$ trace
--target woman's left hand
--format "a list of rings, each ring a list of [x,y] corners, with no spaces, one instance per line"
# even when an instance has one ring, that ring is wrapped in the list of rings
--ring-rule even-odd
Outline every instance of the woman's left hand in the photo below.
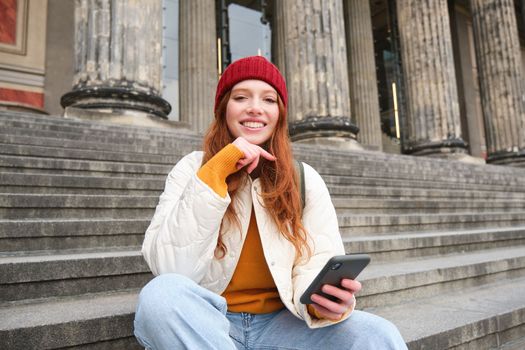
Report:
[[[338,320],[342,318],[344,314],[352,308],[355,301],[354,294],[360,291],[362,287],[359,281],[348,279],[342,279],[341,284],[342,288],[327,284],[322,287],[322,292],[329,295],[333,296],[339,300],[333,301],[317,294],[312,294],[311,299],[315,303],[311,304],[318,314],[324,318],[332,320]]]

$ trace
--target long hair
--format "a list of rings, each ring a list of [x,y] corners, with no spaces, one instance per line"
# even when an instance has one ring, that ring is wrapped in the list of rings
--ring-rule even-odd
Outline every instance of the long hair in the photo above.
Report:
[[[289,138],[286,117],[286,110],[280,96],[276,96],[279,110],[279,118],[273,134],[264,147],[270,153],[276,157],[276,161],[271,161],[261,158],[259,162],[262,190],[260,194],[264,202],[262,204],[268,211],[283,237],[292,243],[296,252],[296,260],[306,255],[311,257],[311,249],[308,244],[306,231],[301,221],[302,207],[299,191],[299,180],[295,170],[292,150]],[[203,147],[204,155],[202,164],[204,164],[223,148],[235,140],[228,128],[226,120],[226,109],[230,96],[230,91],[221,99],[216,110],[214,119],[203,140]],[[226,180],[231,201],[224,216],[221,226],[215,254],[217,258],[223,258],[228,248],[224,245],[223,238],[225,225],[236,225],[240,230],[240,223],[234,208],[236,193],[247,179],[248,175],[242,170],[228,176]]]

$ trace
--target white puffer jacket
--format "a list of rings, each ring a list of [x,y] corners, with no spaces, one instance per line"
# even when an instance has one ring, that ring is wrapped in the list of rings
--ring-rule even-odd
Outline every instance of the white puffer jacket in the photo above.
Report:
[[[235,270],[249,225],[252,205],[253,204],[265,257],[283,303],[294,315],[305,320],[309,327],[314,328],[326,326],[335,322],[327,320],[317,320],[309,315],[305,305],[299,301],[301,295],[330,257],[345,253],[339,231],[336,213],[326,186],[319,174],[308,165],[304,163],[306,203],[303,213],[303,224],[310,236],[313,255],[308,261],[294,265],[295,250],[292,244],[282,236],[265,208],[261,205],[262,200],[258,194],[260,186],[259,180],[250,181],[237,192],[236,211],[239,215],[242,233],[232,224],[224,234],[224,242],[227,248],[227,255],[221,259],[214,258],[214,252],[222,219],[231,200],[229,196],[222,198],[196,175],[202,163],[202,152],[194,152],[182,158],[168,175],[164,191],[160,197],[153,219],[146,233],[142,248],[142,254],[154,274],[175,273],[185,275],[204,287],[220,295],[228,285]]]

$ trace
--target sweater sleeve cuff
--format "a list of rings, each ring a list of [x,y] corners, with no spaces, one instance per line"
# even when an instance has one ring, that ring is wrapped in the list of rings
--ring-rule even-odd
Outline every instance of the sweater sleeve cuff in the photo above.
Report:
[[[198,177],[219,195],[224,198],[227,193],[227,189],[226,178],[230,175],[238,171],[236,167],[237,162],[244,156],[243,152],[238,149],[235,145],[229,144],[216,154],[200,168],[197,174]]]
[[[323,319],[323,316],[320,315],[314,307],[310,304],[307,305],[307,310],[310,315],[314,318],[319,319]]]

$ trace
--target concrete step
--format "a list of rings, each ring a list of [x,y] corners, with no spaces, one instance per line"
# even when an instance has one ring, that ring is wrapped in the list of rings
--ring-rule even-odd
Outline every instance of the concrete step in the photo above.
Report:
[[[171,135],[160,142],[150,139],[149,134],[147,139],[134,138],[135,142],[130,143],[128,139],[119,138],[117,134],[112,137],[101,137],[93,134],[95,130],[88,130],[89,134],[83,129],[81,133],[67,132],[51,132],[41,129],[42,124],[38,124],[39,128],[30,129],[30,125],[20,125],[20,127],[12,127],[0,126],[0,142],[9,144],[30,145],[70,148],[127,152],[150,153],[158,154],[168,152],[174,148],[184,148],[180,153],[185,153],[200,147],[201,142],[199,138],[194,137],[190,138],[183,136],[175,138]],[[358,157],[353,157],[350,153],[350,159],[354,160],[351,166],[360,168],[372,165],[374,169],[378,163],[374,160],[374,154],[371,154],[369,159]],[[299,150],[299,155],[304,154],[302,158],[308,159],[318,164],[324,158],[334,158],[329,154],[320,154],[314,158],[309,150]],[[404,169],[403,164],[397,164],[394,170]],[[348,160],[349,156],[347,153],[344,157],[345,164]],[[125,140],[125,144],[120,144],[121,140]]]
[[[130,219],[116,218],[66,219],[62,217],[54,219],[38,219],[0,220],[0,251],[35,250],[47,250],[125,246],[140,246],[144,233],[150,222],[150,218],[136,218]],[[344,240],[348,240],[379,236],[389,237],[393,235],[405,238],[409,236],[417,240],[417,235],[425,232],[455,230],[493,229],[506,228],[510,230],[514,227],[518,229],[525,225],[525,213],[521,212],[511,213],[502,212],[498,213],[466,214],[388,215],[375,215],[339,216],[340,230]]]
[[[465,190],[480,190],[480,183],[473,183],[457,182],[452,179],[448,181],[444,181],[423,180],[417,178],[413,179],[393,179],[382,174],[381,177],[365,177],[345,175],[329,175],[323,174],[322,176],[326,184],[348,186],[373,186],[397,188],[411,187],[412,188],[444,189]],[[488,183],[483,185],[483,189],[487,191],[516,192],[525,192],[525,184],[522,188],[514,184],[505,183],[501,184],[490,184]]]
[[[324,169],[347,169],[351,171],[356,168],[356,175],[372,175],[367,172],[388,174],[395,178],[401,173],[405,176],[421,175],[420,179],[434,178],[438,182],[440,178],[453,179],[463,182],[477,182],[478,178],[497,181],[503,184],[510,180],[523,185],[525,181],[523,178],[524,170],[517,168],[488,165],[471,164],[450,160],[402,155],[386,154],[378,152],[354,151],[342,151],[331,148],[326,148],[320,151],[320,147],[308,147],[294,143],[295,154],[302,160],[316,165],[321,173],[328,173]]]
[[[133,323],[137,292],[133,290],[119,293],[109,293],[86,295],[69,298],[52,299],[21,303],[10,303],[0,306],[0,349],[52,349],[70,347],[80,348],[117,349],[142,349],[138,344],[133,336]]]
[[[139,163],[84,160],[58,159],[51,154],[47,156],[37,157],[22,157],[10,155],[0,155],[0,172],[36,173],[51,174],[61,174],[91,176],[128,177],[157,176],[166,177],[174,165],[162,165]]]
[[[499,180],[503,180],[507,178],[516,178],[523,174],[523,169],[482,164],[471,164],[450,160],[402,155],[387,154],[378,152],[354,151],[343,151],[332,148],[326,148],[322,151],[317,147],[294,144],[295,154],[299,156],[302,160],[308,163],[312,162],[318,164],[322,169],[327,168],[343,168],[351,166],[355,168],[366,169],[380,169],[387,173],[401,171],[408,174],[416,174],[421,173],[432,176],[432,172],[439,176],[459,174],[462,180],[476,181],[476,178],[480,176],[490,178],[494,177]],[[518,181],[523,184],[523,179]]]
[[[323,167],[332,165],[332,163],[345,164],[351,159],[352,166],[359,165],[370,165],[374,168],[394,170],[403,168],[419,174],[428,169],[435,170],[446,173],[448,168],[453,170],[453,175],[458,173],[472,179],[484,174],[491,173],[490,177],[495,176],[491,172],[495,171],[500,177],[509,174],[515,177],[516,169],[509,169],[503,172],[501,167],[494,166],[465,164],[461,162],[422,157],[413,157],[401,155],[387,155],[376,152],[358,152],[340,151],[332,148],[295,144],[294,148],[300,157],[304,159],[311,159]],[[19,129],[45,130],[44,125],[54,125],[56,130],[62,129],[81,135],[97,136],[97,132],[103,135],[111,135],[112,142],[119,142],[126,139],[125,135],[132,135],[128,139],[145,140],[156,142],[158,136],[162,140],[182,139],[200,146],[200,136],[186,134],[185,131],[114,125],[109,124],[65,119],[60,117],[45,117],[30,115],[10,115],[6,114],[3,119],[3,123],[13,126],[13,123],[26,123],[17,125]],[[478,170],[475,176],[470,176],[473,170]],[[329,164],[319,163],[319,160],[325,160]],[[443,164],[448,165],[443,168]]]
[[[409,299],[415,299],[438,295],[451,291],[482,285],[511,278],[525,277],[525,245],[516,247],[506,247],[438,256],[434,256],[397,261],[377,262],[373,261],[360,275],[359,279],[363,285],[363,290],[360,294],[359,304],[363,308],[397,304],[402,303]]]
[[[74,149],[58,147],[51,147],[27,145],[17,145],[0,143],[0,147],[2,154],[9,155],[15,155],[21,157],[49,157],[72,160],[89,160],[102,161],[121,162],[157,165],[175,165],[183,155],[161,155],[134,153],[115,152],[109,151]]]
[[[72,175],[38,174],[9,172],[0,172],[0,193],[39,194],[74,194],[85,195],[89,194],[96,195],[123,195],[146,196],[159,196],[163,190],[166,176],[164,175],[147,175],[131,177],[88,176]]]
[[[299,157],[316,163],[321,170],[328,169],[338,169],[337,166],[343,165],[343,169],[361,169],[368,166],[369,170],[378,169],[384,169],[388,166],[388,172],[391,176],[402,170],[411,174],[425,175],[425,169],[429,174],[434,176],[448,174],[452,176],[450,179],[456,179],[464,177],[471,180],[486,176],[489,172],[489,178],[494,178],[495,175],[499,176],[498,181],[502,183],[507,183],[509,172],[507,171],[502,172],[500,167],[480,166],[467,165],[457,162],[447,162],[447,167],[439,167],[439,160],[420,158],[402,156],[393,163],[391,158],[383,158],[384,156],[379,153],[371,152],[360,152],[362,153],[349,152],[343,153],[330,149],[325,152],[320,152],[314,148],[298,145],[297,148]],[[193,145],[187,150],[180,153],[186,153],[189,149],[200,148],[200,138],[196,136],[188,137],[183,134],[171,132],[165,134],[169,136],[167,145],[177,142],[181,137],[185,142],[179,144],[185,145],[189,143]],[[138,147],[145,151],[159,146],[151,141],[151,137],[147,133],[149,143],[140,144]],[[118,137],[107,138],[110,142],[107,146],[109,150],[113,150],[116,142],[121,139]],[[89,147],[94,147],[98,149],[104,149],[104,142],[88,142]],[[35,140],[36,133],[25,138],[31,140],[26,142],[42,144],[39,140]],[[93,133],[94,129],[83,130],[87,126],[83,125],[83,128],[78,127],[84,137],[87,132]],[[47,142],[64,143],[64,140],[57,139],[53,140],[48,138]],[[159,147],[157,152],[169,152],[174,147],[169,147],[164,151]],[[4,128],[4,134],[9,134],[13,128]],[[472,171],[476,169],[480,172],[476,176],[472,176]],[[76,148],[80,148],[87,142],[79,142]],[[24,128],[20,127],[20,134],[23,135]],[[173,135],[180,135],[175,142]],[[34,132],[41,128],[30,130]],[[326,159],[330,159],[325,165]],[[522,180],[520,183],[525,184]],[[73,138],[72,134],[69,138]],[[350,161],[351,164],[346,164]],[[27,131],[27,125],[25,127]],[[345,165],[351,165],[351,167]]]
[[[132,130],[134,140],[140,139],[139,135],[146,135],[144,139],[152,141],[152,137],[157,136],[163,136],[169,139],[175,135],[179,138],[184,138],[190,141],[200,140],[199,136],[186,135],[184,131],[138,127],[73,120],[59,117],[26,115],[21,114],[13,115],[4,112],[2,121],[0,125],[11,126],[15,126],[22,130],[26,130],[32,127],[35,130],[45,130],[44,125],[53,125],[59,128],[63,128],[70,132],[74,132],[79,135],[89,134],[95,136],[97,132],[101,131],[107,134],[117,131],[118,135],[113,135],[114,142],[127,139],[122,135],[129,134]],[[370,162],[370,159],[375,159],[374,165],[387,164],[402,164],[407,163],[413,168],[414,162],[421,167],[431,167],[438,163],[436,168],[440,169],[439,163],[444,161],[434,158],[417,157],[412,157],[400,155],[386,155],[376,152],[357,152],[339,151],[332,148],[296,144],[294,147],[299,153],[304,153],[305,156],[326,158],[328,152],[330,159],[347,161],[349,156],[356,162],[365,161]],[[456,171],[466,168],[472,170],[472,165],[456,162],[445,161],[448,165],[454,167]],[[483,166],[486,171],[488,166]],[[37,136],[33,134],[29,136]]]
[[[106,163],[83,161],[68,161],[50,160],[46,162],[60,166],[67,166],[85,169],[89,167],[98,170],[116,171],[123,167],[135,172],[130,178],[129,173],[120,174],[100,172],[98,176],[77,175],[73,176],[53,174],[59,170],[47,169],[51,174],[46,175],[16,172],[17,159],[11,158],[6,161],[14,162],[13,167],[7,171],[0,173],[0,192],[28,192],[34,190],[38,193],[45,193],[45,189],[38,187],[60,187],[75,188],[76,193],[84,193],[103,194],[102,189],[108,190],[119,189],[133,190],[137,189],[144,190],[151,190],[158,194],[164,186],[165,174],[140,174],[136,164],[122,163]],[[445,196],[449,193],[454,193],[457,197],[461,193],[474,193],[479,196],[483,193],[495,196],[505,196],[509,193],[518,196],[525,193],[508,186],[504,188],[491,186],[465,185],[450,183],[442,183],[405,181],[397,183],[383,183],[380,178],[378,184],[374,184],[375,180],[369,179],[358,185],[335,185],[327,182],[334,193],[347,193],[352,196],[361,196],[369,192],[374,196],[385,195],[396,196],[420,196],[426,193],[431,193],[437,196]],[[42,158],[33,158],[24,165],[34,164],[38,166],[45,165],[46,161]],[[149,171],[152,166],[142,166],[142,171]],[[334,201],[345,202],[340,198],[334,198]],[[166,166],[164,171],[169,171],[172,167]],[[39,169],[29,169],[25,171],[39,171]],[[93,173],[89,170],[83,173]],[[31,189],[24,189],[24,187],[31,187]],[[372,187],[375,191],[368,191]],[[55,189],[48,189],[54,193]]]
[[[69,132],[73,132],[79,135],[89,134],[95,136],[98,131],[105,135],[111,135],[114,143],[126,139],[125,135],[130,134],[132,139],[138,140],[140,139],[152,141],[156,137],[161,137],[168,140],[179,139],[184,139],[190,142],[200,143],[200,136],[187,133],[183,130],[150,128],[83,121],[50,116],[38,116],[29,114],[8,112],[1,113],[0,127],[17,127],[22,132],[29,129],[34,130],[46,130],[45,125],[53,125],[57,128],[63,128]],[[337,150],[329,147],[295,144],[293,148],[307,160],[309,156],[317,159],[334,160],[338,162],[346,163],[350,157],[354,163],[366,162],[375,166],[384,167],[404,165],[416,172],[429,168],[441,169],[446,168],[452,169],[456,173],[468,173],[476,169],[481,173],[495,171],[502,174],[502,167],[486,165],[475,165],[454,161],[423,157],[415,157],[364,151],[357,152]],[[503,172],[510,174],[523,174],[522,170],[510,168]],[[4,133],[9,134],[8,129]],[[37,136],[34,134],[26,136]],[[448,165],[443,168],[443,164]]]
[[[0,193],[0,217],[7,219],[50,218],[143,218],[150,219],[158,202],[159,191],[153,195],[128,194],[124,195],[62,194],[44,194]],[[339,200],[334,203],[338,214],[342,216],[365,214],[371,215],[386,214],[431,214],[462,213],[518,212],[525,210],[525,200],[503,201],[480,201],[420,200],[414,201],[408,200],[353,199],[349,200]],[[124,189],[121,193],[127,193]],[[48,191],[52,192],[53,188]]]
[[[89,160],[113,162],[141,163],[172,166],[184,155],[192,151],[194,147],[176,147],[177,153],[173,153],[173,148],[162,149],[150,147],[136,147],[108,145],[64,140],[49,140],[45,142],[29,137],[25,137],[25,144],[15,144],[7,141],[0,143],[3,154],[27,157],[48,157],[52,154],[54,158],[77,160]],[[321,174],[327,176],[330,183],[356,185],[367,184],[375,186],[380,185],[403,187],[444,188],[450,181],[458,182],[458,174],[452,173],[448,178],[440,176],[433,169],[430,176],[421,181],[422,172],[411,174],[405,174],[396,169],[387,173],[378,171],[378,167],[367,170],[356,167],[337,167],[333,165],[328,168],[318,162],[313,164],[317,169],[321,169]],[[508,190],[517,186],[513,179],[507,179],[503,182],[483,175],[474,177],[477,181],[468,185],[456,184],[451,187],[463,189],[474,189],[479,188],[481,184],[490,186],[486,189],[503,190]],[[355,181],[349,176],[358,177],[365,177],[369,180]],[[433,181],[432,185],[424,186],[426,181]],[[382,179],[387,174],[389,180]],[[4,135],[3,139],[11,139]],[[500,186],[504,182],[506,186]],[[521,188],[525,188],[525,182]]]
[[[2,302],[8,301],[72,295],[129,288],[140,287],[152,277],[138,249],[122,251],[64,252],[55,255],[19,254],[0,256],[0,292]],[[360,279],[366,289],[361,295],[360,303],[364,307],[379,306],[401,302],[407,297],[416,298],[440,293],[445,290],[458,289],[486,283],[499,279],[525,275],[525,246],[492,249],[449,255],[412,259],[405,259],[401,261],[374,262],[361,274]]]
[[[167,174],[182,155],[200,147],[200,137],[175,131],[121,126],[15,113],[4,118],[0,112],[0,232],[0,334],[0,348],[46,348],[69,347],[126,349],[138,347],[131,334],[136,291],[122,292],[126,288],[140,288],[152,276],[138,251]],[[409,335],[410,348],[447,348],[451,334],[455,345],[465,348],[484,348],[485,340],[499,337],[510,346],[523,334],[525,315],[523,298],[508,310],[482,304],[471,306],[484,316],[472,322],[461,315],[461,300],[441,308],[440,304],[420,314],[430,321],[442,312],[459,308],[458,322],[443,332],[440,323],[419,322],[410,313],[420,311],[405,302],[424,300],[441,302],[446,292],[462,297],[490,288],[496,282],[504,286],[513,281],[523,281],[514,286],[514,295],[525,287],[525,170],[506,167],[472,165],[436,159],[382,154],[373,152],[351,152],[296,144],[294,148],[296,157],[312,165],[323,175],[332,193],[347,251],[371,253],[374,262],[359,277],[365,286],[358,299],[358,308],[374,307],[380,313],[401,306],[402,318],[387,317],[397,325],[408,324],[403,333],[428,326],[425,334]],[[497,336],[484,325],[496,324],[503,325]],[[500,300],[509,306],[513,301],[504,292]],[[499,296],[499,290],[494,289],[491,296]],[[508,328],[507,317],[513,322]]]
[[[148,135],[138,135],[135,137],[119,137],[120,133],[113,133],[108,131],[95,133],[79,132],[68,130],[69,131],[50,130],[44,127],[43,129],[28,125],[27,122],[13,122],[6,123],[0,123],[0,134],[47,138],[56,139],[73,140],[102,143],[103,144],[126,145],[130,146],[140,144],[140,145],[150,143],[154,145],[168,145],[169,137],[163,137],[158,140],[154,140]],[[197,144],[197,138],[188,138],[182,133],[181,137],[188,140],[188,143],[194,142]]]
[[[365,252],[369,254],[374,261],[395,261],[409,258],[433,256],[483,250],[501,247],[525,246],[525,226],[505,228],[486,228],[475,230],[445,231],[373,236],[348,237],[344,239],[345,248],[347,253]]]
[[[387,215],[383,214],[377,215],[338,215],[340,230],[343,238],[351,237],[389,234],[398,233],[418,233],[434,231],[459,230],[483,228],[490,228],[520,226],[525,225],[525,213],[521,210],[516,212],[495,212],[479,214],[473,213],[420,214],[397,214]]]
[[[157,155],[173,155],[175,150],[179,154],[186,154],[200,148],[202,144],[182,139],[175,139],[169,143],[137,142],[130,144],[121,144],[113,142],[103,142],[92,140],[90,135],[86,135],[86,140],[80,140],[72,135],[72,139],[64,138],[56,138],[22,135],[14,135],[1,133],[6,130],[0,129],[0,143],[16,145],[27,145],[53,147],[72,149],[88,150],[130,153]]]
[[[4,153],[38,157],[47,156],[52,153],[60,158],[81,159],[90,159],[112,161],[138,161],[156,164],[174,164],[183,155],[194,149],[198,149],[197,144],[187,147],[183,141],[176,147],[160,148],[152,146],[124,146],[91,142],[83,142],[76,140],[46,139],[23,136],[0,135],[4,142]],[[380,178],[385,176],[384,167],[375,166],[364,168],[358,163],[352,161],[351,164],[343,165],[332,162],[327,167],[323,163],[323,158],[318,158],[313,164],[324,174],[328,176],[341,175],[351,175],[359,177],[367,177]],[[461,182],[461,174],[452,172],[447,168],[446,173],[449,177],[443,177],[440,169],[429,169],[428,174],[421,170],[414,172],[413,167],[409,166],[410,173],[403,172],[403,167],[397,166],[389,169],[387,176],[400,179],[397,181],[420,179],[437,182],[433,186],[439,186],[444,180]],[[493,176],[487,177],[485,170],[474,177],[471,170],[467,173],[469,181],[465,182],[474,185],[479,185],[481,179],[486,184],[493,185],[501,189],[500,183],[507,183],[506,187],[517,185],[518,177],[500,179]],[[179,155],[173,155],[173,148],[178,149]],[[345,177],[338,177],[337,183],[344,181]],[[525,188],[525,182],[520,182]],[[367,180],[375,182],[380,180]],[[475,179],[476,183],[470,180]],[[20,144],[15,145],[16,141]]]
[[[417,172],[427,169],[440,169],[441,171],[448,169],[461,174],[467,175],[469,171],[473,171],[477,174],[485,171],[488,173],[505,174],[514,175],[523,173],[522,169],[506,167],[503,170],[501,166],[488,164],[475,164],[452,160],[453,159],[442,159],[435,157],[413,156],[401,154],[389,154],[380,152],[366,151],[353,151],[324,146],[294,143],[294,149],[296,154],[303,154],[305,161],[324,157],[325,165],[329,165],[333,161],[342,164],[346,164],[350,158],[355,163],[359,163],[371,165],[388,170],[402,166],[405,166],[413,172]]]
[[[503,315],[515,315],[519,318],[506,316],[504,325],[499,321],[500,326],[508,326],[495,330],[503,335],[506,331],[520,326],[525,318],[523,299],[515,290],[522,290],[525,285],[525,278],[499,281],[494,285],[487,285],[457,292],[449,290],[435,297],[420,299],[409,298],[410,302],[398,306],[366,308],[362,300],[364,294],[370,286],[365,282],[363,291],[358,298],[358,308],[373,312],[393,321],[400,329],[411,349],[427,348],[434,349],[444,349],[480,338],[480,333],[473,336],[472,331],[477,330],[486,331],[484,327],[471,327],[473,317],[493,322]],[[4,348],[23,348],[72,346],[99,340],[108,341],[112,339],[122,341],[132,334],[132,322],[136,296],[135,292],[81,296],[68,299],[46,300],[28,303],[4,304],[0,309],[0,316],[4,321],[0,326],[0,345]],[[453,343],[447,343],[452,340],[444,336],[443,331],[434,326],[435,321],[450,332],[456,332],[457,336],[453,338]],[[493,330],[481,335],[483,337],[495,335]],[[508,331],[506,339],[513,339]],[[45,336],[49,334],[60,335],[52,337]]]
[[[51,164],[87,169],[81,172],[87,175],[74,174],[55,174],[58,170],[48,169],[49,174],[25,172],[16,172],[16,168],[0,173],[0,193],[51,193],[104,194],[119,194],[156,195],[160,194],[164,186],[166,174],[141,174],[136,172],[141,170],[147,172],[151,170],[151,166],[142,166],[142,170],[136,164],[122,163],[106,163],[83,161],[64,161],[60,164],[55,160],[48,160]],[[342,195],[332,198],[337,207],[354,209],[360,200],[354,200],[353,197],[363,197],[368,194],[376,200],[389,196],[406,197],[423,197],[427,194],[437,198],[432,201],[445,201],[451,198],[438,199],[452,193],[459,198],[461,193],[467,194],[471,197],[481,197],[485,194],[497,197],[505,197],[504,200],[509,200],[510,196],[520,197],[521,192],[512,190],[512,188],[494,190],[489,186],[481,186],[463,188],[454,184],[441,184],[441,188],[434,188],[431,183],[419,188],[414,183],[406,182],[403,186],[387,187],[371,184],[367,186],[336,185],[328,184],[334,194],[349,193],[350,199]],[[130,168],[129,171],[136,171],[130,177],[130,173],[105,173],[97,172],[98,175],[88,175],[95,170],[119,171],[119,167]],[[372,208],[375,204],[365,201],[363,207]],[[43,159],[33,158],[33,162],[46,163]],[[422,204],[424,200],[410,199],[415,203]],[[387,204],[378,207],[386,210],[391,205]],[[462,202],[468,207],[472,207],[476,201],[471,205],[464,201]],[[432,204],[425,204],[425,208],[431,209]],[[446,205],[439,204],[439,209],[445,209]],[[518,204],[514,201],[510,201],[512,207]],[[25,169],[29,171],[40,171],[40,169]],[[171,168],[165,166],[164,171],[168,172]],[[389,199],[385,199],[385,203],[389,203]]]
[[[33,127],[37,130],[43,130],[43,125],[53,125],[59,128],[63,128],[69,131],[75,131],[81,134],[88,133],[93,134],[97,131],[108,131],[119,132],[132,130],[137,134],[146,134],[151,137],[151,135],[164,135],[171,136],[178,131],[159,129],[128,126],[120,126],[101,123],[68,119],[60,117],[46,116],[37,116],[29,114],[7,112],[0,114],[3,117],[1,123],[5,125],[15,125],[12,123],[19,123],[17,127],[26,129]],[[340,156],[344,157],[347,153],[346,151],[342,152],[333,151],[332,149],[323,147],[313,147],[306,145],[296,145],[299,150],[305,149],[310,153],[314,155],[320,155],[324,154],[328,151],[332,152],[334,157]],[[354,152],[360,154],[377,154],[377,152]],[[426,163],[432,163],[436,159],[428,159]],[[401,156],[396,156],[396,162],[400,159],[405,159]],[[309,151],[314,150],[314,152]]]
[[[517,211],[525,209],[525,199],[521,200],[475,200],[449,199],[383,199],[375,198],[371,199],[367,198],[358,199],[338,198],[333,198],[333,202],[338,214],[344,215],[361,214],[406,214],[443,213],[473,212],[478,213],[495,211],[499,212],[504,211]]]
[[[327,185],[330,192],[335,198],[346,197],[354,198],[373,197],[389,199],[389,198],[406,199],[429,198],[456,199],[486,199],[525,199],[525,192],[508,192],[486,191],[481,186],[479,190],[462,191],[443,189],[431,189],[404,187],[405,188],[394,188],[374,186],[361,186],[357,187],[334,185]]]
[[[141,245],[147,228],[150,223],[150,219],[105,219],[101,218],[93,219],[61,219],[10,220],[0,219],[0,252],[32,251],[74,249],[86,249],[102,247],[137,247]]]
[[[69,144],[68,142],[59,140],[51,143],[55,146],[50,146],[38,143],[32,144],[36,141],[26,137],[27,144],[0,143],[2,149],[2,153],[6,155],[14,155],[22,157],[48,157],[52,155],[55,158],[81,160],[90,160],[114,162],[143,163],[162,165],[174,165],[186,152],[170,155],[124,152],[116,152],[113,150],[97,150],[77,148],[66,148],[62,147],[61,143]],[[343,174],[347,171],[347,167],[341,167],[333,165],[330,169],[332,174],[339,172]]]
[[[79,160],[70,160],[32,157],[27,159],[10,156],[0,156],[0,192],[7,193],[23,192],[46,193],[50,191],[54,193],[105,194],[117,194],[123,189],[134,191],[136,187],[141,189],[135,194],[152,194],[147,191],[162,192],[166,175],[171,170],[171,166],[122,162],[114,162]],[[525,199],[525,192],[513,191],[511,187],[506,191],[491,191],[489,186],[479,186],[475,189],[449,189],[445,186],[441,189],[423,187],[418,189],[408,182],[402,187],[358,186],[327,185],[335,201],[344,202],[346,197],[357,198],[408,198],[415,199],[419,198],[452,199]],[[65,188],[70,188],[70,191],[63,189],[56,191],[46,187]]]
[[[379,168],[367,170],[353,168],[351,169],[344,169],[324,168],[318,164],[311,164],[318,171],[329,186],[350,187],[373,187],[398,188],[409,188],[430,189],[469,190],[469,191],[482,189],[488,191],[501,191],[525,193],[525,184],[515,180],[519,177],[510,177],[504,180],[499,180],[493,177],[485,176],[469,175],[476,180],[463,179],[457,174],[452,173],[447,176],[428,175],[422,172],[418,174],[405,174],[392,171],[383,171]],[[525,173],[520,176],[525,178]]]
[[[114,133],[116,138],[123,138],[128,137],[135,138],[144,137],[142,138],[170,137],[174,135],[186,135],[189,137],[195,137],[195,133],[183,128],[159,128],[108,123],[67,118],[56,116],[50,116],[38,115],[20,112],[10,112],[0,111],[0,125],[9,126],[15,126],[24,128],[33,128],[39,130],[55,130],[73,132],[81,134],[95,134],[98,132],[106,134]]]
[[[34,194],[0,194],[0,217],[7,219],[66,218],[124,218],[122,219],[138,218],[151,219],[155,208],[158,203],[158,195],[154,196],[122,195],[88,195]]]
[[[126,162],[119,162],[57,159],[48,157],[35,157],[23,158],[12,156],[0,156],[0,166],[11,172],[33,173],[38,172],[74,174],[94,175],[133,176],[165,176],[171,169],[170,165],[141,164]],[[405,183],[405,187],[398,187],[394,188],[374,186],[351,186],[329,185],[332,194],[341,196],[345,195],[357,197],[370,196],[381,197],[385,196],[404,197],[418,197],[431,196],[440,197],[461,196],[469,198],[490,198],[520,198],[525,197],[525,193],[515,191],[511,194],[492,191],[466,191],[414,188],[411,183]],[[71,150],[66,152],[78,152],[77,156],[89,158],[91,156],[80,151]],[[100,156],[104,157],[105,152],[95,152],[94,157]],[[130,158],[130,154],[125,154],[122,158]],[[485,189],[485,185],[478,187]],[[468,196],[463,195],[468,192]]]
[[[365,167],[358,164],[349,156],[345,163],[335,163],[336,161],[327,162],[321,160],[306,162],[314,167],[322,175],[348,176],[372,178],[383,178],[405,180],[414,180],[440,182],[448,182],[474,184],[481,184],[498,185],[505,184],[519,186],[524,186],[523,181],[519,179],[524,174],[515,174],[503,176],[503,174],[496,172],[491,172],[476,173],[473,171],[464,170],[465,173],[457,172],[449,168],[441,169],[433,168],[419,169],[417,164],[409,167],[393,166],[386,168],[378,164],[373,164]],[[418,172],[411,168],[417,168]],[[329,159],[329,155],[324,157]],[[297,157],[302,160],[300,156]]]
[[[503,345],[498,348],[501,350],[521,350],[525,349],[525,337],[520,337],[522,338],[515,339],[503,344]]]
[[[513,279],[506,279],[483,285],[484,288],[474,287],[457,291],[446,291],[434,297],[418,299],[408,297],[404,302],[394,306],[373,308],[366,310],[386,318],[393,322],[399,329],[410,349],[505,349],[505,343],[510,345],[517,340],[522,339],[525,332],[525,305],[522,291],[525,290],[525,277]]]
[[[177,132],[173,131],[163,134],[129,131],[125,128],[116,130],[110,129],[96,129],[92,127],[87,129],[82,127],[63,127],[47,122],[33,123],[17,121],[4,121],[0,123],[0,133],[8,135],[14,135],[38,137],[43,137],[87,141],[94,141],[102,143],[111,143],[123,145],[142,144],[147,144],[149,143],[161,145],[163,144],[167,145],[174,141],[184,141],[198,145],[202,144],[202,137],[194,134],[188,134],[182,131]],[[149,130],[146,127],[145,131]]]
[[[87,251],[62,251],[56,254],[19,254],[9,255],[5,253],[0,255],[0,302],[4,302],[31,299],[69,296],[134,288],[140,288],[152,278],[150,271],[138,249],[133,250]]]
[[[0,238],[2,242],[3,250],[11,251],[18,248],[30,250],[37,249],[51,249],[76,248],[76,241],[90,247],[97,242],[104,246],[114,246],[114,240],[128,246],[137,244],[138,235],[142,235],[149,224],[150,217],[127,219],[120,218],[66,219],[62,218],[53,219],[11,220],[0,220]],[[380,235],[386,235],[394,233],[419,233],[431,231],[436,231],[519,226],[525,224],[525,212],[495,212],[479,214],[459,213],[404,215],[397,214],[387,215],[338,215],[341,232],[344,238]],[[59,201],[61,196],[56,196]],[[67,241],[62,239],[68,237]]]

